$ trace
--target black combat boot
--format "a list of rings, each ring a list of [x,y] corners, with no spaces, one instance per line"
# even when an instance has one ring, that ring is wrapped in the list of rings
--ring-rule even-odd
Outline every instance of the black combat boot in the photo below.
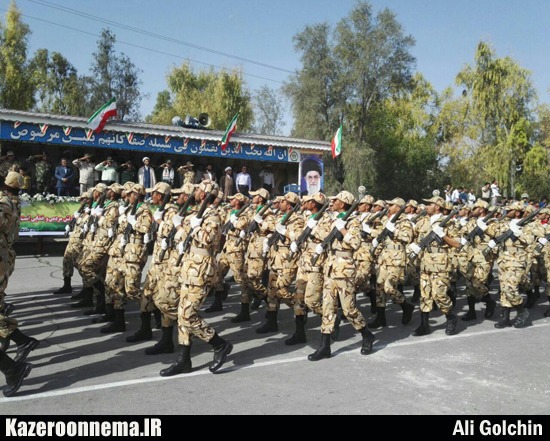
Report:
[[[214,301],[210,307],[204,310],[205,313],[210,313],[223,311],[223,305],[222,301],[223,295],[223,291],[216,291],[215,293],[215,297]]]
[[[476,317],[477,318],[475,309],[476,301],[475,297],[471,296],[467,296],[468,310],[468,312],[462,317],[462,321],[469,321],[476,320]]]
[[[93,297],[93,288],[91,287],[83,287],[81,291],[76,294],[72,296],[71,295],[71,300],[81,300],[85,298],[90,292]]]
[[[429,324],[429,312],[421,312],[421,323],[419,327],[413,332],[413,336],[423,336],[431,334],[431,330]]]
[[[501,310],[501,316],[500,320],[496,323],[494,324],[494,328],[501,329],[512,326],[512,322],[510,320],[510,316],[511,308],[506,307],[502,307]]]
[[[368,294],[368,298],[369,296],[371,306],[370,307],[371,314],[372,314],[376,313],[377,309],[376,302],[376,293],[375,289],[371,289],[369,293]]]
[[[64,285],[59,289],[53,292],[53,294],[58,294],[56,295],[63,294],[71,294],[72,292],[71,279],[70,277],[65,277],[64,280]]]
[[[162,336],[159,342],[152,347],[145,350],[145,354],[147,355],[170,354],[174,352],[173,335],[173,331],[174,325],[169,327],[162,327]]]
[[[96,324],[99,323],[106,323],[113,322],[115,317],[113,304],[107,304],[105,307],[106,312],[103,316],[96,318],[92,319],[92,323]]]
[[[452,282],[450,287],[447,293],[450,299],[451,299],[453,309],[456,304],[457,298],[457,284],[456,282]]]
[[[92,287],[88,287],[83,290],[83,295],[81,299],[78,303],[70,305],[73,308],[94,307],[93,296],[93,289]]]
[[[517,315],[513,322],[514,329],[515,328],[523,328],[527,326],[527,320],[529,316],[529,312],[526,310],[526,306],[525,303],[523,303],[515,307],[516,311],[517,311]]]
[[[250,315],[250,306],[249,304],[241,303],[241,311],[237,316],[232,319],[231,318],[231,323],[239,323],[248,322],[251,320]]]
[[[490,294],[486,294],[482,299],[486,306],[485,314],[485,318],[489,319],[489,318],[493,317],[494,314],[496,309],[496,301],[491,298]]]
[[[362,336],[362,341],[361,354],[363,355],[367,355],[371,353],[372,351],[374,342],[376,338],[375,337],[368,329],[369,328],[365,327],[360,332]]]
[[[313,362],[322,360],[323,359],[331,358],[331,334],[322,334],[322,339],[320,347],[312,354],[308,355],[308,360]]]
[[[191,351],[191,346],[180,345],[180,351],[176,359],[176,362],[169,367],[160,371],[160,376],[165,377],[169,377],[182,374],[192,373]]]
[[[84,312],[85,316],[91,315],[106,314],[105,293],[105,287],[102,281],[98,281],[92,286],[97,290],[96,305],[93,309]]]
[[[162,329],[162,314],[160,310],[156,308],[153,310],[153,314],[155,322],[155,329]]]
[[[101,329],[100,332],[103,334],[120,333],[126,331],[125,314],[124,309],[114,309],[114,321],[107,326]]]
[[[457,323],[457,318],[454,314],[450,313],[446,315],[446,329],[445,331],[446,335],[453,335],[456,333]]]
[[[16,329],[10,334],[9,338],[18,345],[17,352],[14,359],[15,363],[24,361],[28,357],[29,353],[38,347],[40,343],[37,339],[28,336],[24,334],[18,329]]]
[[[5,352],[9,349],[10,344],[10,340],[11,339],[7,338],[0,337],[0,351]]]
[[[266,314],[267,322],[261,327],[256,330],[256,334],[260,334],[274,333],[278,332],[278,323],[277,319],[278,313],[277,311],[268,311]]]
[[[412,298],[411,299],[412,302],[415,303],[419,301],[421,296],[421,292],[420,287],[419,285],[414,285],[414,289]]]
[[[126,338],[126,342],[130,343],[134,343],[138,342],[145,341],[152,339],[151,318],[151,312],[141,312],[140,317],[141,322],[139,330],[133,335]]]
[[[228,297],[231,286],[229,283],[225,283],[223,284],[222,299],[224,301],[226,301]]]
[[[209,343],[213,347],[214,351],[214,355],[213,360],[209,367],[210,372],[215,373],[220,370],[227,358],[231,353],[233,349],[233,345],[222,338],[216,333]]]
[[[535,294],[537,299],[541,298],[540,297],[540,286],[536,285],[534,287],[534,292]]]
[[[526,291],[527,297],[527,299],[525,303],[525,308],[531,309],[530,308],[534,307],[538,299],[537,295],[531,290],[527,290],[529,291]]]
[[[8,355],[1,351],[0,352],[0,371],[5,375],[7,384],[3,390],[4,397],[11,397],[15,395],[21,386],[24,379],[28,376],[32,369],[32,365],[21,361],[17,362],[11,359]]]
[[[369,324],[368,323],[368,328],[374,329],[378,329],[387,325],[386,322],[385,307],[377,307],[377,315],[375,320]]]
[[[337,313],[336,315],[335,321],[334,325],[333,330],[331,334],[331,339],[333,342],[337,341],[340,335],[340,331],[341,321],[342,321],[339,315]]]
[[[267,299],[266,295],[262,295],[259,293],[254,293],[254,297],[251,306],[250,305],[251,310],[255,310],[259,309],[263,301],[266,301]]]
[[[300,344],[305,344],[307,341],[305,329],[305,316],[296,316],[295,320],[295,324],[296,328],[295,332],[291,338],[285,341],[285,345],[290,346],[294,346]]]
[[[414,311],[414,305],[413,305],[409,303],[405,300],[404,302],[400,304],[400,306],[403,312],[402,323],[402,324],[406,325],[407,324],[412,320],[412,316]]]

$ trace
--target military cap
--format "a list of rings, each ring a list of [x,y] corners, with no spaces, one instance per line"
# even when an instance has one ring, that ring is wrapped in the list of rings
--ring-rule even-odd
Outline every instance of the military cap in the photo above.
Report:
[[[387,206],[386,202],[383,200],[376,200],[378,201],[374,202],[373,206],[379,206],[383,208],[386,208]]]
[[[198,186],[198,188],[206,193],[212,193],[217,192],[218,188],[217,184],[213,181],[209,180],[203,180]]]
[[[525,210],[525,205],[521,202],[513,202],[505,208],[509,211],[515,210],[513,211],[519,211],[524,212]]]
[[[478,208],[489,209],[489,204],[485,201],[481,199],[477,199],[475,203],[473,204],[472,208]]]
[[[423,199],[423,203],[424,202],[428,204],[435,204],[442,208],[445,208],[445,200],[442,198],[438,196],[435,196],[429,199]]]
[[[137,193],[138,195],[145,196],[146,192],[144,186],[140,184],[135,184],[128,190],[126,191],[129,193]]]
[[[147,193],[157,192],[164,195],[168,194],[171,190],[171,186],[167,183],[163,182],[159,182],[152,188],[145,189]]]
[[[244,195],[242,193],[238,193],[233,196],[228,196],[228,199],[233,200],[231,199],[235,199],[243,203],[247,203],[249,199]]]
[[[196,187],[196,185],[190,183],[186,183],[180,188],[172,189],[171,192],[173,194],[179,194],[184,193],[188,195],[190,195],[195,191]]]
[[[136,183],[131,181],[127,181],[123,186],[124,191],[128,192]]]
[[[366,204],[373,205],[375,201],[373,196],[369,195],[365,195],[360,201],[360,204]]]
[[[403,207],[407,204],[406,203],[402,198],[393,198],[395,199],[384,201],[389,205],[398,205],[399,207]]]
[[[283,197],[283,199],[292,204],[296,204],[300,203],[300,198],[296,193],[292,192],[287,192]]]
[[[107,190],[107,185],[106,185],[102,183],[98,183],[94,188],[94,191],[98,191],[97,192],[102,194],[106,192]]]
[[[419,205],[417,201],[412,199],[408,201],[406,205],[409,206],[411,206],[415,208],[418,208]]]
[[[354,195],[351,193],[347,191],[341,191],[341,192],[337,194],[337,195],[330,198],[331,199],[336,200],[334,199],[339,200],[343,202],[348,205],[352,205],[354,203],[355,199]]]
[[[90,194],[89,191],[85,191],[87,192],[83,192],[80,196],[80,199],[88,199],[90,198]]]
[[[117,183],[114,183],[108,187],[106,188],[116,193],[117,194],[121,194],[124,189],[125,188],[121,185]]]
[[[17,172],[12,171],[8,173],[4,180],[4,184],[8,187],[16,189],[20,189],[23,187],[24,183],[24,179],[22,175]]]
[[[269,200],[270,196],[269,192],[265,189],[263,188],[261,188],[255,191],[251,191],[248,193],[252,196],[256,196],[257,195],[261,196],[264,200]]]
[[[451,211],[453,211],[454,207],[454,206],[451,202],[447,201],[446,201],[443,208],[446,210]]]
[[[321,205],[325,204],[327,200],[326,196],[322,193],[321,192],[317,192],[312,195],[304,196],[302,202],[314,201]]]

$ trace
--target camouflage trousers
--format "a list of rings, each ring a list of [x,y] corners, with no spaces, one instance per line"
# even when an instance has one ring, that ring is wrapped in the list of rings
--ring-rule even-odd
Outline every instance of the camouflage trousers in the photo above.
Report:
[[[0,337],[7,338],[13,331],[17,329],[17,321],[4,315],[3,315],[5,292],[8,284],[8,280],[13,271],[13,266],[12,264],[9,250],[2,250],[0,253]]]
[[[543,256],[541,255],[533,258],[533,262],[530,271],[531,281],[534,286],[541,287],[542,283],[546,278],[545,267],[543,260]]]
[[[467,297],[473,297],[479,300],[490,292],[487,284],[493,263],[479,260],[475,262],[471,262],[465,275],[466,293]]]
[[[371,283],[371,278],[374,273],[374,263],[373,259],[368,259],[364,260],[359,260],[355,261],[357,270],[355,280],[356,292],[361,292],[368,293],[372,290]]]
[[[267,289],[268,303],[267,310],[270,312],[274,312],[278,310],[281,302],[285,303],[289,308],[293,309],[296,316],[301,316],[305,315],[305,304],[296,301],[296,297],[291,293],[290,288],[296,277],[297,271],[297,267],[293,265],[277,270],[271,270],[269,274],[269,280]]]
[[[140,309],[145,299],[142,298],[140,288],[143,265],[139,263],[128,263],[122,258],[114,258],[119,261],[111,264],[113,257],[110,258],[107,271],[106,284],[106,299],[109,298],[115,309],[124,309],[128,300],[131,300],[140,302]],[[114,266],[115,263],[119,263],[119,266]],[[152,301],[150,307],[152,311]]]
[[[167,270],[167,265],[156,263],[153,257],[153,261],[150,266],[144,282],[140,303],[140,312],[149,312],[155,309],[155,304],[154,299],[161,288],[160,282],[163,272]]]
[[[108,262],[106,271],[105,286],[105,292],[106,304],[114,304],[115,302],[116,292],[124,292],[124,277],[121,271],[122,266],[124,263],[124,257],[110,256]]]
[[[542,252],[542,253],[541,257],[544,268],[544,272],[546,284],[546,287],[545,292],[546,296],[550,297],[550,284],[548,281],[548,274],[550,270],[550,249],[547,247],[545,247]]]
[[[414,286],[419,286],[420,284],[420,270],[419,261],[417,260],[416,262],[412,263],[408,262],[405,269],[406,277],[409,281],[410,284]]]
[[[451,282],[450,273],[446,272],[421,272],[420,277],[421,300],[420,307],[421,312],[431,312],[433,308],[433,302],[435,302],[440,310],[445,315],[449,314],[452,308],[452,303],[450,298],[447,293]]]
[[[248,258],[246,261],[246,270],[247,290],[256,293],[262,297],[267,295],[267,289],[262,282],[263,274],[265,267],[264,258]]]
[[[519,293],[520,286],[525,278],[525,264],[519,259],[514,260],[503,260],[498,262],[498,270],[501,292],[501,306],[509,308],[521,305],[523,301],[523,299]]]
[[[383,308],[386,306],[386,294],[393,298],[394,302],[401,305],[406,300],[403,294],[399,291],[398,286],[404,282],[405,271],[404,267],[398,266],[392,266],[384,264],[379,266],[379,271],[377,276],[376,293],[376,306]]]
[[[180,300],[180,293],[182,284],[180,279],[181,273],[181,268],[176,266],[177,256],[168,260],[168,264],[160,274],[159,284],[159,288],[153,296],[153,299],[156,307],[161,311],[162,323],[162,327],[168,327],[174,325],[178,320],[178,308]]]
[[[244,254],[242,252],[232,253],[227,253],[223,252],[220,257],[217,268],[217,272],[215,286],[215,290],[219,292],[223,290],[224,279],[231,268],[235,281],[241,288],[241,303],[246,304],[250,304],[250,294],[249,294],[245,264]]]
[[[322,308],[323,278],[322,268],[320,268],[316,271],[305,271],[301,268],[298,268],[295,287],[296,287],[295,294],[296,302],[301,305],[305,304],[314,314],[321,316],[322,314]]]
[[[6,316],[1,312],[0,313],[0,337],[5,339],[9,337],[14,330],[18,329],[18,324],[17,320],[14,319]]]
[[[63,278],[72,278],[74,274],[74,269],[82,250],[82,247],[73,246],[69,244],[66,249],[64,254],[63,261]]]
[[[207,297],[210,286],[208,285],[197,286],[193,285],[184,285],[181,289],[178,310],[178,341],[180,345],[190,346],[192,342],[193,337],[197,337],[206,342],[208,342],[214,337],[215,333],[214,329],[207,324],[205,320],[200,317],[199,312],[202,305]]]
[[[107,251],[99,249],[91,249],[80,262],[78,270],[83,280],[85,286],[92,286],[99,281],[103,282],[105,279],[106,269],[109,258]]]
[[[339,299],[344,314],[352,326],[359,331],[366,327],[366,322],[364,317],[357,307],[355,301],[355,278],[343,279],[339,278],[335,279],[331,277],[325,277],[324,281],[322,301],[322,319],[321,334],[330,334],[333,332],[336,319],[338,312],[338,301]]]

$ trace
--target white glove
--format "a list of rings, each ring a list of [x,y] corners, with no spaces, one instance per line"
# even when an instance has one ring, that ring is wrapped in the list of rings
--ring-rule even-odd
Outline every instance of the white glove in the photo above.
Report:
[[[373,247],[376,248],[378,247],[379,243],[377,239],[375,238],[372,243]]]
[[[268,240],[269,239],[265,238],[262,245],[262,252],[264,256],[268,254],[269,250]]]
[[[155,221],[159,221],[163,219],[164,211],[158,210],[153,214],[153,217]]]
[[[497,245],[495,241],[491,239],[488,244],[488,246],[492,249],[494,249]]]
[[[460,240],[460,242],[462,246],[467,246],[465,245],[469,242],[463,237],[461,237]]]
[[[420,254],[421,250],[421,248],[416,244],[415,243],[411,243],[409,247],[412,252],[416,255]]]
[[[118,223],[121,224],[126,220],[124,219],[126,219],[124,215],[120,215],[118,219]]]
[[[276,231],[280,234],[284,236],[286,235],[287,228],[283,225],[281,223],[277,223],[276,226]]]
[[[443,228],[438,224],[434,224],[433,226],[432,224],[432,230],[435,234],[441,238],[445,237],[445,232]]]
[[[367,224],[366,223],[362,224],[362,229],[365,233],[370,234],[372,231],[371,227]]]
[[[113,228],[109,228],[108,231],[108,238],[110,238],[110,239],[114,237],[114,232]]]
[[[318,244],[315,249],[315,254],[319,255],[323,254],[324,250],[323,246],[320,244]]]
[[[85,207],[84,212],[87,214],[89,214],[91,210],[89,207]]]
[[[97,207],[94,209],[93,209],[91,214],[94,216],[98,217],[102,215],[104,211],[103,208]]]
[[[95,224],[92,224],[90,228],[90,232],[93,233],[97,232],[96,231],[96,227]]]
[[[129,207],[130,206],[124,206],[122,205],[118,207],[119,213],[120,215],[125,214]]]
[[[177,248],[178,252],[180,255],[184,253],[184,244],[183,242],[179,242]]]
[[[199,227],[200,227],[203,221],[203,219],[202,218],[198,218],[195,216],[193,216],[190,220],[190,225],[192,230],[194,230]]]
[[[543,237],[543,238],[538,239],[538,241],[541,245],[546,246],[544,245],[548,244],[548,240],[547,239]]]
[[[241,239],[245,239],[246,235],[246,232],[243,230],[241,230],[240,234],[239,232],[239,236]]]
[[[167,238],[163,238],[161,242],[161,249],[163,250],[167,250],[168,248],[168,243],[166,239]]]
[[[488,225],[484,222],[482,218],[478,218],[476,223],[477,225],[482,231],[486,231],[486,230],[488,227]]]
[[[385,226],[385,228],[389,231],[393,233],[394,232],[396,227],[395,223],[388,221]]]
[[[181,226],[181,224],[184,218],[183,217],[176,214],[172,218],[172,222],[175,228],[176,227]]]
[[[341,219],[337,219],[334,224],[335,227],[340,231],[346,228],[347,222],[346,220]]]
[[[79,211],[75,211],[75,213],[73,215],[74,218],[77,219],[81,216],[81,212],[80,214]]]
[[[87,233],[89,229],[88,224],[89,223],[85,223],[83,226],[83,229],[84,233]]]
[[[313,218],[312,218],[308,220],[306,226],[311,229],[313,230],[318,224],[318,221]]]
[[[123,236],[120,240],[120,247],[123,248],[127,245],[127,242],[125,238]]]
[[[259,225],[261,225],[263,222],[263,217],[258,214],[257,213],[254,217],[254,221]]]
[[[511,222],[513,223],[510,223],[510,229],[514,234],[515,237],[518,238],[522,235],[523,231],[521,226],[520,228],[516,223]]]
[[[134,227],[137,222],[136,216],[134,215],[128,215],[127,218],[128,223],[133,227]]]
[[[298,247],[296,243],[297,242],[292,242],[290,246],[290,249],[292,253],[296,253],[298,251]]]
[[[144,244],[148,244],[151,240],[149,233],[145,233],[144,238]]]
[[[65,226],[65,230],[68,234],[71,230],[71,229],[69,225],[67,225]]]
[[[234,226],[235,226],[238,220],[238,217],[234,214],[232,215],[231,215],[229,220],[233,225]]]

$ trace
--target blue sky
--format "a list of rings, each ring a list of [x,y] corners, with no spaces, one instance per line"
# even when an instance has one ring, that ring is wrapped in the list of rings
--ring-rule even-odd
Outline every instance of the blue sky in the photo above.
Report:
[[[263,85],[278,89],[290,73],[300,67],[299,55],[294,51],[292,37],[309,24],[328,22],[333,26],[353,8],[356,0],[215,0],[205,1],[157,0],[17,0],[17,4],[32,31],[29,41],[31,55],[38,47],[61,52],[76,66],[81,74],[88,73],[98,36],[104,27],[111,27],[119,40],[117,51],[126,53],[142,71],[143,90],[148,96],[142,103],[142,116],[151,112],[158,92],[166,88],[165,76],[169,69],[189,59],[195,68],[206,68],[210,65],[229,68],[237,66],[243,70],[247,84],[253,90]],[[472,63],[477,44],[481,39],[490,42],[500,56],[510,56],[530,71],[541,102],[550,103],[550,75],[550,46],[547,33],[550,28],[550,0],[372,0],[375,11],[387,7],[396,13],[406,32],[415,38],[416,44],[412,51],[417,60],[417,68],[438,91],[454,84],[455,76],[465,64]],[[194,45],[252,60],[279,68],[274,69],[156,38],[53,8],[56,5]],[[0,0],[0,16],[4,16],[11,0]],[[288,116],[287,132],[291,122]]]

